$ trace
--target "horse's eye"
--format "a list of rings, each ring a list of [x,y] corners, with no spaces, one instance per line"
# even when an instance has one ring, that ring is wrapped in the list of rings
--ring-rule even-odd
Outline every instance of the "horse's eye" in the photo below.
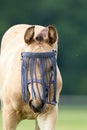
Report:
[[[46,87],[46,97],[48,97],[48,89]]]
[[[50,71],[50,80],[53,80],[54,79],[54,75],[53,66],[51,66]]]
[[[53,66],[51,66],[50,70],[52,71],[53,70]]]

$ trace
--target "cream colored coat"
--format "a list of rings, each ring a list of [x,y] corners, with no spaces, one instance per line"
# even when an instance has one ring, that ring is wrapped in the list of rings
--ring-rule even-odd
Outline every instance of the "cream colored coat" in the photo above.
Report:
[[[53,50],[51,49],[57,50],[57,46],[58,38],[57,36],[55,43],[53,45],[49,45],[46,43],[44,41],[42,45],[40,45],[35,43],[33,44],[28,45],[26,44],[24,39],[25,31],[31,26],[29,25],[21,24],[23,25],[16,25],[10,28],[4,35],[2,39],[1,47],[0,66],[0,94],[2,105],[2,109],[3,125],[3,129],[6,130],[16,130],[16,127],[18,123],[22,120],[27,119],[35,119],[36,121],[36,125],[35,130],[54,130],[55,128],[55,124],[57,119],[58,105],[58,104],[55,106],[47,105],[45,110],[41,113],[35,113],[32,111],[27,103],[23,103],[22,101],[21,82],[21,52],[27,51],[34,52],[47,52]],[[59,96],[62,85],[62,81],[60,73],[58,67],[57,69],[57,101],[59,100]],[[35,37],[46,27],[35,25],[35,29],[34,36]]]

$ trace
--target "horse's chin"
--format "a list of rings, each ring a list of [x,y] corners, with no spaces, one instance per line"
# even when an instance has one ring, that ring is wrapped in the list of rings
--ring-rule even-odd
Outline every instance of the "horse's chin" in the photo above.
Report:
[[[43,112],[44,108],[45,108],[45,104],[43,100],[39,102],[38,100],[34,99],[35,100],[30,100],[29,103],[30,108],[36,113],[40,113]]]

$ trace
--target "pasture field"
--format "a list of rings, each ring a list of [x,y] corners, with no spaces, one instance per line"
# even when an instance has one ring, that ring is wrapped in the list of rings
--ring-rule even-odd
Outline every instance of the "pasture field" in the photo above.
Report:
[[[59,109],[59,113],[58,120],[56,126],[56,130],[87,130],[87,106],[60,106]],[[34,130],[34,121],[30,120],[26,120],[24,121],[23,121],[18,125],[17,130]],[[0,130],[2,130],[2,126],[1,113],[0,114]]]

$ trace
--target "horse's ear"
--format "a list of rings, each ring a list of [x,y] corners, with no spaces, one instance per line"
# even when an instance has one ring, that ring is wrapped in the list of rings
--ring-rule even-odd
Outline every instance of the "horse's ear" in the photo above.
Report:
[[[34,30],[35,26],[32,26],[28,28],[25,33],[24,38],[24,39],[27,44],[29,44],[33,41],[34,35]]]
[[[57,31],[55,27],[51,25],[49,25],[48,28],[48,33],[49,43],[52,44],[53,44],[57,41],[58,37]]]

